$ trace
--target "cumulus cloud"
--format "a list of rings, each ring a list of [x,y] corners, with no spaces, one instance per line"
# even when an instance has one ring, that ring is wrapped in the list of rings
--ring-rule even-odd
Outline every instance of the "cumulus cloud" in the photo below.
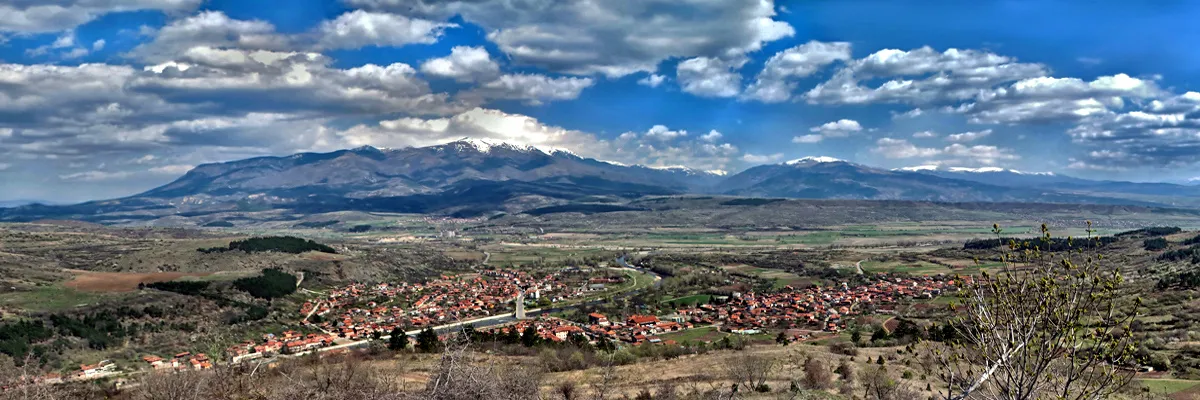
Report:
[[[637,81],[638,84],[645,86],[653,87],[657,87],[666,81],[666,76],[651,73],[645,77]]]
[[[767,154],[761,155],[747,153],[743,155],[742,160],[747,163],[752,164],[759,164],[774,163],[784,159],[784,153]]]
[[[411,44],[431,44],[436,42],[446,28],[458,27],[452,23],[436,22],[428,20],[408,17],[396,14],[356,10],[342,15],[333,20],[322,23],[318,30],[320,37],[318,44],[321,48],[338,49],[354,49],[369,46],[401,46]]]
[[[452,141],[464,136],[496,140],[545,148],[566,148],[582,156],[628,164],[639,164],[655,167],[686,166],[702,170],[724,170],[732,163],[740,159],[741,152],[737,147],[727,143],[709,142],[701,140],[684,140],[687,132],[657,125],[644,132],[627,132],[614,139],[602,139],[590,133],[545,124],[532,117],[495,110],[478,108],[451,117],[434,119],[406,118],[383,121],[373,125],[361,124],[337,133],[343,143],[349,146],[371,145],[381,147],[424,146]]]
[[[486,83],[465,93],[460,93],[460,98],[467,99],[504,99],[523,100],[531,104],[541,104],[545,102],[576,99],[584,89],[592,86],[596,82],[590,78],[564,77],[557,78],[536,74],[505,74],[497,79]]]
[[[643,136],[644,137],[650,139],[661,141],[671,140],[687,136],[687,131],[683,130],[671,130],[663,125],[655,125],[648,130]]]
[[[196,48],[215,49],[237,49],[241,51],[258,50],[289,51],[295,46],[295,39],[286,35],[279,34],[271,23],[259,20],[240,20],[231,18],[219,11],[206,11],[188,17],[176,20],[151,33],[153,39],[134,48],[128,55],[148,63],[158,63],[175,60]]]
[[[857,121],[846,119],[841,119],[841,120],[829,122],[815,127],[810,128],[810,131],[819,133],[827,137],[842,137],[850,135],[852,133],[861,131],[863,129]]]
[[[611,77],[619,77],[639,72],[653,73],[662,61],[673,58],[712,57],[733,58],[761,49],[763,44],[794,35],[794,29],[785,22],[775,20],[775,5],[773,0],[743,0],[721,1],[689,0],[670,3],[668,8],[658,3],[635,0],[592,1],[576,0],[545,2],[519,2],[503,0],[347,0],[348,4],[355,7],[435,20],[446,20],[456,15],[485,29],[489,40],[494,43],[517,64],[535,66],[554,72],[584,75],[601,74]]]
[[[777,53],[767,60],[762,70],[758,75],[755,81],[747,88],[743,98],[770,103],[775,103],[790,100],[797,87],[796,78],[807,77],[815,73],[823,67],[838,61],[845,61],[851,58],[851,47],[849,43],[843,42],[836,42],[828,43],[811,41],[805,44],[787,49]]]
[[[992,131],[990,128],[986,130],[978,131],[971,131],[955,134],[948,135],[945,139],[951,142],[971,142],[991,135]]]
[[[730,61],[705,57],[697,57],[680,62],[677,66],[677,78],[681,87],[684,92],[703,97],[733,97],[738,95],[741,90],[741,76],[736,70],[741,67],[742,62],[736,61]]]
[[[453,79],[460,82],[474,82],[492,79],[498,76],[500,72],[500,66],[491,59],[487,51],[481,46],[476,47],[456,46],[451,49],[451,54],[445,57],[429,59],[421,64],[421,70],[424,74],[441,78]]]
[[[820,134],[807,134],[805,135],[793,137],[792,142],[799,144],[808,144],[817,143],[821,142],[824,138],[824,136]]]
[[[710,130],[710,132],[701,136],[701,140],[708,142],[716,142],[723,138],[723,134],[722,134],[716,130]]]
[[[920,139],[935,138],[939,135],[938,134],[932,131],[921,131],[913,134],[912,137],[915,138]]]
[[[929,164],[966,166],[981,165],[995,165],[1002,162],[1021,159],[1018,155],[1013,154],[1011,150],[992,146],[981,145],[969,146],[957,143],[941,148],[927,148],[917,146],[904,139],[888,138],[880,138],[869,152],[891,159],[904,159],[915,158],[930,159]]]
[[[1200,93],[1188,92],[1148,103],[1140,110],[1096,115],[1086,118],[1067,132],[1075,142],[1093,150],[1076,158],[1071,164],[1071,168],[1106,170],[1138,168],[1190,168],[1200,163]]]
[[[0,4],[0,32],[33,33],[44,33],[66,31],[110,13],[146,10],[154,10],[172,13],[195,10],[204,0],[60,0],[58,1],[11,1]]]
[[[944,104],[970,99],[983,90],[989,90],[999,84],[1047,75],[1047,68],[1041,64],[1021,63],[1012,58],[985,51],[952,49],[938,52],[927,46],[909,51],[893,49],[880,50],[861,59],[851,61],[829,80],[816,86],[804,95],[810,103],[832,104],[902,103],[907,104]],[[865,82],[884,78],[883,83],[876,87],[864,86]]]
[[[976,97],[976,101],[959,106],[956,111],[969,115],[969,121],[975,123],[993,123],[1018,124],[1077,121],[1090,116],[1109,113],[1124,106],[1123,98],[1144,99],[1162,96],[1164,93],[1153,80],[1134,78],[1124,74],[1101,76],[1090,82],[1075,78],[1064,78],[1042,77],[1020,80],[1008,86],[982,92]]]

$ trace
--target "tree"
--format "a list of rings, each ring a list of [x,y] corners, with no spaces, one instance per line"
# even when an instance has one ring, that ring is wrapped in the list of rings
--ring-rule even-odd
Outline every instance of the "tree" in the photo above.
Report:
[[[540,343],[540,338],[537,333],[536,328],[532,325],[528,325],[524,330],[521,335],[521,343],[526,347],[534,347]]]
[[[804,386],[810,389],[821,390],[825,390],[832,387],[832,374],[824,362],[815,357],[810,357],[803,366],[805,375],[803,381]]]
[[[871,337],[871,341],[874,342],[882,340],[888,340],[891,336],[885,327],[881,325],[874,332]]]
[[[766,356],[753,354],[740,354],[733,359],[727,365],[730,380],[743,387],[748,391],[752,391],[761,387],[765,384],[771,373],[775,368],[776,364],[774,359]]]
[[[861,330],[862,329],[857,326],[855,326],[851,331],[851,341],[855,344],[857,344],[861,343],[862,335]]]
[[[777,344],[784,346],[788,345],[789,341],[787,337],[784,332],[780,331],[775,340]]]
[[[417,334],[417,347],[421,352],[430,353],[440,351],[442,346],[441,345],[440,339],[435,331],[431,328],[426,328]]]
[[[406,349],[409,343],[409,339],[405,332],[400,327],[396,327],[391,330],[388,342],[388,349],[395,351],[400,351]]]
[[[1103,255],[1096,253],[1103,243],[1096,240],[1089,220],[1086,239],[1060,239],[1067,251],[1049,252],[1035,244],[1052,242],[1048,228],[1042,224],[1042,240],[1029,242],[1009,241],[1009,252],[1002,256],[1003,269],[996,274],[986,274],[965,285],[965,297],[958,316],[951,324],[956,330],[955,339],[933,347],[941,365],[940,378],[946,383],[944,396],[949,399],[976,397],[1019,400],[1050,397],[1069,400],[1107,398],[1128,384],[1134,376],[1130,368],[1135,351],[1130,323],[1136,315],[1141,300],[1134,301],[1132,309],[1120,309],[1118,298],[1123,279],[1117,268],[1105,268]],[[995,224],[992,232],[999,238],[1002,230]]]

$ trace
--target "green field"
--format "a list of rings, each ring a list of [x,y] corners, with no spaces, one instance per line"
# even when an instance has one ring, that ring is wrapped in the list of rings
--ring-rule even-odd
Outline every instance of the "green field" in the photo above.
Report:
[[[1178,393],[1192,388],[1200,384],[1200,381],[1192,380],[1166,379],[1142,379],[1137,381],[1145,387],[1149,389],[1151,393],[1168,395]]]
[[[128,294],[108,294],[83,292],[58,285],[38,287],[28,291],[22,291],[0,294],[0,306],[27,311],[59,311],[113,299]]]
[[[684,296],[666,300],[663,301],[663,303],[671,302],[675,302],[677,304],[698,304],[709,303],[712,299],[712,295],[704,294],[696,294],[694,295]]]

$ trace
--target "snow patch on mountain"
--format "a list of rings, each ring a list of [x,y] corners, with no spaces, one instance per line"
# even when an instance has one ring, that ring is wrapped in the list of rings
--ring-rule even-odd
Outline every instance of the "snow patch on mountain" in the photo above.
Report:
[[[794,165],[810,163],[827,163],[846,162],[843,160],[826,156],[810,156],[797,159],[791,160],[784,163],[786,165]]]

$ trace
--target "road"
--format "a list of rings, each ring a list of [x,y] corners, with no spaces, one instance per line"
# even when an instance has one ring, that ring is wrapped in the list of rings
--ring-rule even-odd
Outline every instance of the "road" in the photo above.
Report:
[[[865,273],[861,266],[861,265],[864,261],[868,261],[870,259],[859,260],[855,265],[857,270],[857,274],[860,275],[864,275]]]

